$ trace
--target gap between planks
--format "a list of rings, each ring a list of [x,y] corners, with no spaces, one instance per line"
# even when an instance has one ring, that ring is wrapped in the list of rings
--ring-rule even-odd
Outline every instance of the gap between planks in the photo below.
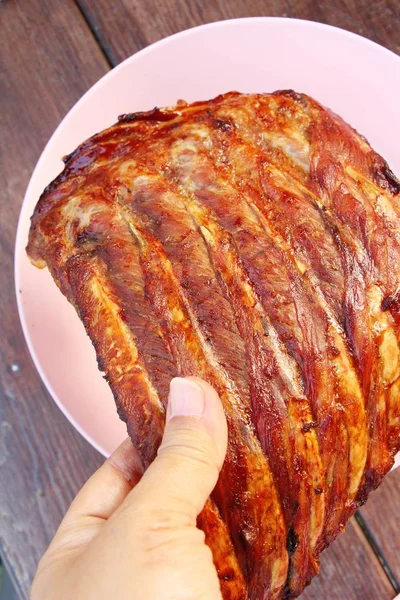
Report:
[[[102,44],[101,39],[96,29],[92,24],[84,7],[83,8],[78,0],[74,0],[78,10],[86,24],[86,25],[98,46],[106,61],[111,70],[117,65],[113,63],[111,57],[111,53],[109,49]]]
[[[400,583],[392,570],[381,549],[374,535],[369,527],[367,522],[362,515],[360,511],[357,511],[354,516],[354,520],[357,527],[361,531],[377,560],[380,566],[380,570],[383,571],[385,577],[386,577],[396,593],[396,594],[400,594]]]

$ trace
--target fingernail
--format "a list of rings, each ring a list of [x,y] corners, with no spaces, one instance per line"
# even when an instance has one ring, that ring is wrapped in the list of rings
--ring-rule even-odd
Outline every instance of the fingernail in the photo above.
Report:
[[[183,378],[173,378],[170,384],[169,404],[168,405],[167,418],[170,419],[177,416],[192,416],[199,417],[203,414],[205,402],[203,389],[193,381]]]

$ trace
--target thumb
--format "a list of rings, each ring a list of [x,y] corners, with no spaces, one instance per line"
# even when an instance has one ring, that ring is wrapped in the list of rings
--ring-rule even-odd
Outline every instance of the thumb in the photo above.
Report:
[[[225,457],[227,446],[227,425],[223,409],[217,393],[211,386],[202,380],[194,377],[175,378],[171,381],[164,436],[157,457],[148,469],[135,489],[130,493],[128,503],[136,506],[145,506],[148,514],[161,512],[167,516],[176,520],[176,526],[195,525],[197,516],[201,512],[208,497],[214,488]]]

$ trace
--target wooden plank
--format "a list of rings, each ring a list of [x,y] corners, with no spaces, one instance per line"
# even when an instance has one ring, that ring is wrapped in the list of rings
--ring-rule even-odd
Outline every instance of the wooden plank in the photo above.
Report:
[[[360,511],[366,526],[369,534],[376,545],[378,554],[382,554],[386,562],[390,577],[394,580],[394,584],[397,588],[397,592],[400,593],[400,518],[400,467],[387,476],[383,483],[370,497],[367,503]]]
[[[396,592],[385,575],[381,566],[363,534],[353,518],[347,526],[345,532],[321,555],[321,574],[313,580],[309,588],[300,596],[301,600],[319,600],[323,599],[336,600],[391,600],[396,596]]]
[[[29,356],[21,331],[14,298],[13,269],[14,238],[19,210],[29,177],[44,145],[60,120],[81,95],[108,70],[108,64],[74,2],[63,0],[15,0],[0,3],[0,210],[0,295],[2,340],[0,353],[0,551],[12,573],[21,598],[28,598],[30,584],[38,561],[53,535],[65,510],[81,485],[100,463],[101,458],[68,423],[45,390]]]
[[[377,42],[400,54],[400,39],[398,33],[398,24],[400,20],[400,2],[396,0],[386,0],[379,2],[370,2],[370,0],[322,0],[318,2],[311,0],[253,0],[249,2],[245,0],[191,0],[170,0],[163,2],[156,0],[115,0],[111,3],[107,0],[77,0],[79,5],[112,64],[116,64],[147,45],[176,32],[204,23],[233,18],[260,16],[291,17],[317,21],[337,26],[364,36]]]

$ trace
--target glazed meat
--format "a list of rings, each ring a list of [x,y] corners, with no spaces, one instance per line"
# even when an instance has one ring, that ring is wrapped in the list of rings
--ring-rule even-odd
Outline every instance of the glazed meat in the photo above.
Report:
[[[173,376],[198,375],[213,385],[220,394],[228,421],[230,444],[218,484],[199,518],[219,574],[224,600],[267,600],[297,597],[319,569],[319,554],[344,529],[345,523],[383,478],[400,446],[400,374],[399,351],[400,295],[400,185],[384,161],[354,129],[309,97],[290,90],[271,94],[245,95],[230,92],[211,101],[124,115],[117,124],[90,139],[65,159],[65,171],[45,189],[33,216],[27,253],[38,267],[48,266],[58,286],[77,310],[94,345],[100,366],[113,390],[119,414],[146,466],[153,460],[162,436],[169,383]]]

